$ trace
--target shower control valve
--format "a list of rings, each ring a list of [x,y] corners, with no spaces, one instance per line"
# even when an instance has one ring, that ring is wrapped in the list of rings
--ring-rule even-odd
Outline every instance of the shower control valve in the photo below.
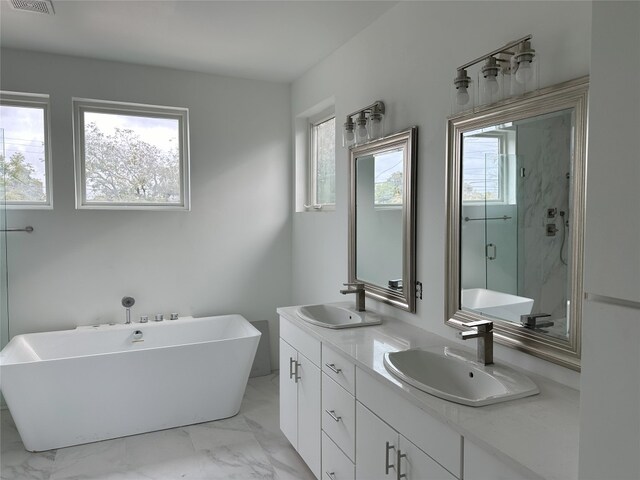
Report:
[[[155,321],[158,322],[163,321],[164,319],[164,315],[162,314],[156,314],[155,317]]]
[[[142,315],[144,316],[140,316],[140,323],[147,323],[148,321],[148,316],[146,315]]]
[[[170,316],[170,320],[177,320],[179,317],[178,313],[171,313]]]

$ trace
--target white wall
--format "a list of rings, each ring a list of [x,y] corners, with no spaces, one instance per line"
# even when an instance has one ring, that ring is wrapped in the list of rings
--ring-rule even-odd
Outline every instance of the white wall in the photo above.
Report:
[[[591,4],[587,2],[402,2],[294,83],[292,89],[292,115],[296,116],[324,98],[335,97],[336,115],[340,122],[349,113],[379,99],[385,102],[387,109],[386,127],[389,133],[415,125],[419,125],[418,171],[417,279],[424,284],[424,299],[417,304],[417,315],[403,314],[397,310],[381,305],[381,310],[455,340],[454,330],[444,325],[445,267],[445,154],[446,118],[450,112],[449,94],[457,66],[527,34],[533,34],[533,46],[540,55],[541,85],[546,86],[589,74],[590,48]],[[337,289],[347,277],[347,150],[339,149],[337,155],[337,207],[333,214],[296,213],[293,222],[293,301],[297,303],[342,300]],[[496,346],[495,356],[575,386],[580,378],[577,373],[510,349]]]
[[[290,87],[285,84],[252,81],[189,72],[3,49],[1,59],[1,89],[51,94],[54,210],[50,211],[11,211],[8,216],[10,226],[34,225],[34,234],[12,234],[9,238],[10,334],[70,328],[79,325],[125,320],[120,297],[130,295],[137,299],[133,315],[176,312],[186,315],[241,313],[250,320],[267,319],[271,321],[272,361],[277,360],[277,306],[291,304],[291,222]],[[184,107],[190,108],[192,208],[190,212],[118,211],[75,210],[71,102],[72,96]]]
[[[585,245],[585,288],[591,296],[585,305],[583,319],[583,370],[581,378],[579,477],[585,480],[626,480],[640,478],[640,249],[640,192],[640,158],[638,147],[638,134],[640,130],[640,93],[637,81],[629,83],[629,79],[640,77],[640,2],[594,2],[593,12],[592,63],[590,98],[588,193]]]

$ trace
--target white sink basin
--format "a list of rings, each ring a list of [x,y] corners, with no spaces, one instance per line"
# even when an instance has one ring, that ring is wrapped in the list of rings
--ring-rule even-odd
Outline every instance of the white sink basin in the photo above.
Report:
[[[381,317],[375,313],[369,312],[358,312],[351,308],[328,304],[318,304],[299,307],[296,314],[303,320],[318,326],[335,329],[356,327],[361,326],[376,325],[381,323]]]
[[[397,352],[385,353],[384,364],[388,371],[405,382],[427,393],[457,403],[477,407],[525,397],[539,393],[538,387],[527,377],[506,366],[498,365],[481,365],[469,359],[470,354],[447,347],[436,347],[427,349],[413,349]]]

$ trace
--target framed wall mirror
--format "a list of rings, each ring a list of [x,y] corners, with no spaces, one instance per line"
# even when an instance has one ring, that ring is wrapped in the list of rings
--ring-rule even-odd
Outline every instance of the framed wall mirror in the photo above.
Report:
[[[364,283],[367,296],[411,312],[415,312],[415,253],[417,127],[350,149],[350,197],[349,222],[349,281]]]
[[[576,370],[580,369],[583,244],[584,220],[588,78],[582,78],[499,103],[485,109],[451,118],[448,123],[447,214],[448,227],[447,250],[446,323],[463,329],[465,323],[485,319],[494,320],[495,341]]]

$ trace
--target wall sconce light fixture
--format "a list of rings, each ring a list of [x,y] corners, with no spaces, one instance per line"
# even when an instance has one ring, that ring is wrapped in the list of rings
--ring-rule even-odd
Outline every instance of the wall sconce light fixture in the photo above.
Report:
[[[453,82],[455,89],[455,102],[452,102],[453,110],[457,112],[469,109],[476,105],[487,105],[508,97],[510,95],[516,95],[537,89],[538,85],[537,56],[531,45],[532,35],[527,35],[458,67],[456,76]],[[478,72],[478,85],[477,92],[470,88],[472,81],[468,74],[468,69],[481,62],[485,62]],[[477,102],[473,94],[477,93]]]
[[[343,128],[343,147],[350,147],[355,145],[359,145],[368,141],[380,138],[384,135],[384,124],[385,106],[382,101],[377,101],[372,104],[351,114],[347,115]]]

